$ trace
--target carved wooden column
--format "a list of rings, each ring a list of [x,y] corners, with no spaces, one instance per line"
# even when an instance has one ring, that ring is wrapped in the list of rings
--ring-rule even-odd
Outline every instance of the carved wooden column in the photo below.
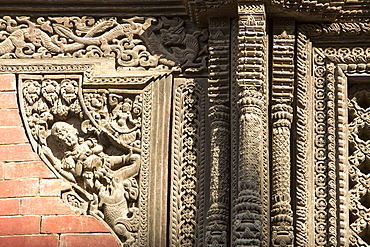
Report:
[[[211,106],[209,115],[211,128],[211,170],[210,193],[210,207],[208,213],[208,221],[206,237],[206,244],[209,246],[228,246],[229,225],[230,193],[229,185],[230,181],[230,131],[229,82],[229,70],[230,22],[229,18],[212,18],[210,21],[209,53],[210,57],[209,97]]]
[[[291,206],[290,185],[291,162],[290,149],[291,151],[290,140],[291,136],[292,108],[291,104],[293,95],[294,71],[294,47],[295,39],[294,32],[295,24],[294,19],[282,19],[275,19],[273,25],[273,40],[272,63],[272,164],[272,203],[271,216],[272,234],[271,238],[272,242],[272,246],[293,246],[294,235],[293,230],[293,215]]]
[[[239,21],[238,24],[238,58],[236,80],[239,90],[238,110],[239,112],[239,131],[237,177],[238,189],[237,196],[233,204],[233,246],[267,246],[269,230],[268,223],[268,159],[267,128],[267,88],[268,88],[266,71],[267,69],[267,44],[265,9],[263,4],[257,3],[245,3],[238,6]]]

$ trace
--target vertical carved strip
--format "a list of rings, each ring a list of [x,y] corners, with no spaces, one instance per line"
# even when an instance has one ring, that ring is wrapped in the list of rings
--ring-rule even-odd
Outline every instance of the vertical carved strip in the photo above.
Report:
[[[328,148],[327,130],[329,126],[327,125],[328,121],[327,114],[328,106],[328,95],[329,91],[326,84],[326,63],[324,54],[317,49],[314,49],[314,74],[315,78],[314,99],[314,108],[315,116],[314,135],[315,153],[314,157],[315,201],[315,246],[326,246],[328,243],[327,232],[328,228],[328,210],[327,199],[328,193],[327,189],[328,169],[328,158],[327,154]]]
[[[209,246],[228,246],[229,227],[230,179],[230,131],[229,84],[229,74],[230,26],[229,18],[218,19],[210,19],[209,53],[210,57],[209,99],[211,104],[209,113],[211,129],[211,170],[210,193],[210,208],[208,212],[208,222],[206,236],[206,244]]]
[[[348,196],[348,201],[347,208],[349,215],[349,235],[348,233],[349,246],[369,246],[369,231],[370,225],[369,199],[369,186],[370,182],[369,169],[369,144],[370,146],[369,134],[370,118],[369,113],[370,109],[369,100],[370,89],[368,83],[363,83],[354,76],[348,84],[347,110],[348,118],[348,136],[347,140],[348,150],[348,167],[349,171]],[[350,68],[358,69],[361,65],[351,64],[345,65],[348,74]],[[370,72],[366,71],[367,76]]]
[[[266,182],[268,166],[267,125],[267,107],[266,109],[267,93],[266,58],[266,41],[267,43],[265,12],[264,5],[259,3],[252,4],[242,4],[238,6],[239,20],[238,44],[239,52],[237,71],[237,81],[240,91],[238,104],[239,112],[239,153],[238,176],[238,197],[235,204],[234,246],[238,246],[242,245],[267,246],[268,232],[268,182]]]
[[[293,115],[291,106],[293,94],[294,70],[294,45],[295,41],[294,30],[295,26],[294,19],[276,19],[274,22],[272,64],[272,208],[271,212],[272,236],[272,246],[293,246],[294,235],[293,230],[293,215],[291,206],[290,185],[291,160],[290,153],[291,124]]]
[[[204,187],[204,175],[205,143],[205,94],[204,90],[195,79],[186,79],[175,89],[174,116],[173,149],[173,159],[172,189],[171,235],[171,246],[202,246],[203,233]]]
[[[239,93],[236,74],[238,63],[238,19],[234,19],[232,22],[231,31],[232,32],[231,39],[231,87],[230,85],[231,93],[231,103],[230,101],[231,109],[231,167],[231,216],[232,224],[231,222],[232,230],[233,234],[231,240],[233,244],[235,237],[236,216],[236,204],[238,196],[238,158],[239,128],[239,118],[237,102],[238,100],[238,93]],[[234,246],[234,244],[231,245]]]
[[[152,85],[149,85],[144,91],[143,96],[143,100],[144,104],[143,109],[143,125],[142,144],[143,148],[142,157],[142,163],[140,171],[140,203],[139,207],[140,211],[139,238],[139,242],[140,246],[147,246],[148,244],[148,189],[148,184],[150,156],[150,132],[151,120],[152,104],[151,106],[152,98]]]
[[[308,104],[308,94],[309,74],[308,70],[309,66],[309,39],[300,29],[297,35],[297,104],[296,109],[297,115],[296,132],[297,136],[296,143],[296,200],[296,246],[308,246],[308,207],[307,209],[308,201],[308,155],[308,111],[309,113]]]
[[[335,132],[336,128],[336,116],[335,112],[337,108],[335,102],[335,77],[334,73],[335,69],[335,65],[332,63],[327,64],[327,73],[326,77],[327,85],[327,105],[328,109],[327,114],[327,132],[328,170],[328,190],[328,241],[330,246],[337,246],[337,202],[336,193],[337,189],[336,174],[336,136]]]
[[[348,123],[347,103],[346,83],[347,85],[346,77],[341,68],[337,67],[337,83],[338,93],[337,91],[338,98],[337,100],[338,104],[337,119],[338,153],[338,188],[339,214],[339,246],[349,246],[348,239],[349,225],[348,206],[349,204],[347,195],[348,187],[348,173],[349,175],[348,167],[347,138],[347,131],[346,127]]]

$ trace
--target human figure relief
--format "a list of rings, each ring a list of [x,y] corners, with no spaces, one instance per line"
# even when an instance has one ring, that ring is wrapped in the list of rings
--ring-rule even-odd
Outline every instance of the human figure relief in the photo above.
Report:
[[[112,111],[112,119],[111,126],[118,134],[118,139],[124,144],[132,145],[134,146],[138,146],[138,139],[140,135],[140,131],[141,121],[140,116],[138,119],[134,119],[132,115],[132,100],[128,98],[125,98],[123,103],[119,103]]]
[[[138,175],[140,167],[140,155],[129,152],[129,154],[120,156],[109,156],[103,152],[103,146],[99,145],[96,139],[92,138],[79,138],[77,129],[70,124],[65,122],[55,122],[52,127],[50,136],[56,143],[61,154],[59,159],[54,156],[52,150],[48,151],[46,146],[43,151],[52,159],[56,169],[65,177],[70,181],[76,183],[90,194],[90,211],[96,214],[105,220],[125,243],[131,243],[135,240],[131,232],[137,231],[137,227],[134,222],[137,215],[138,209],[133,206],[138,197],[138,185],[135,177]]]

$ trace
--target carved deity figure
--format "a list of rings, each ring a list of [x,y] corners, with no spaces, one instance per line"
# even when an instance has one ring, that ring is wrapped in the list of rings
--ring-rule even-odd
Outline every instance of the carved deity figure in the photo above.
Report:
[[[90,206],[90,211],[103,218],[113,229],[122,240],[126,243],[131,243],[135,240],[132,234],[137,227],[133,222],[137,215],[138,209],[131,205],[138,199],[138,185],[135,177],[138,175],[140,167],[140,155],[131,153],[120,156],[109,156],[103,152],[103,146],[99,145],[96,139],[92,138],[79,138],[77,129],[70,124],[65,122],[55,122],[52,127],[50,136],[55,142],[58,148],[58,152],[61,152],[59,162],[54,160],[54,163],[57,170],[70,181],[77,184],[90,194],[91,205]]]
[[[125,98],[123,104],[119,103],[112,112],[112,121],[111,125],[113,129],[119,133],[118,139],[123,143],[126,144],[139,145],[135,142],[137,142],[137,138],[140,134],[140,130],[139,128],[141,125],[141,119],[134,119],[132,115],[132,100],[128,98]]]

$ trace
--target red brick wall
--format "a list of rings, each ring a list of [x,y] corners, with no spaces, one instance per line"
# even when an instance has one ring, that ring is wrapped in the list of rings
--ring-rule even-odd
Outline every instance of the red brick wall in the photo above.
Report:
[[[107,246],[111,247],[120,246],[109,230],[103,223],[91,216],[85,216],[77,215],[65,204],[60,200],[60,192],[67,184],[56,177],[32,150],[24,131],[17,105],[15,75],[0,75],[0,246],[19,247],[17,246],[38,247],[71,246],[75,247],[86,246]]]

